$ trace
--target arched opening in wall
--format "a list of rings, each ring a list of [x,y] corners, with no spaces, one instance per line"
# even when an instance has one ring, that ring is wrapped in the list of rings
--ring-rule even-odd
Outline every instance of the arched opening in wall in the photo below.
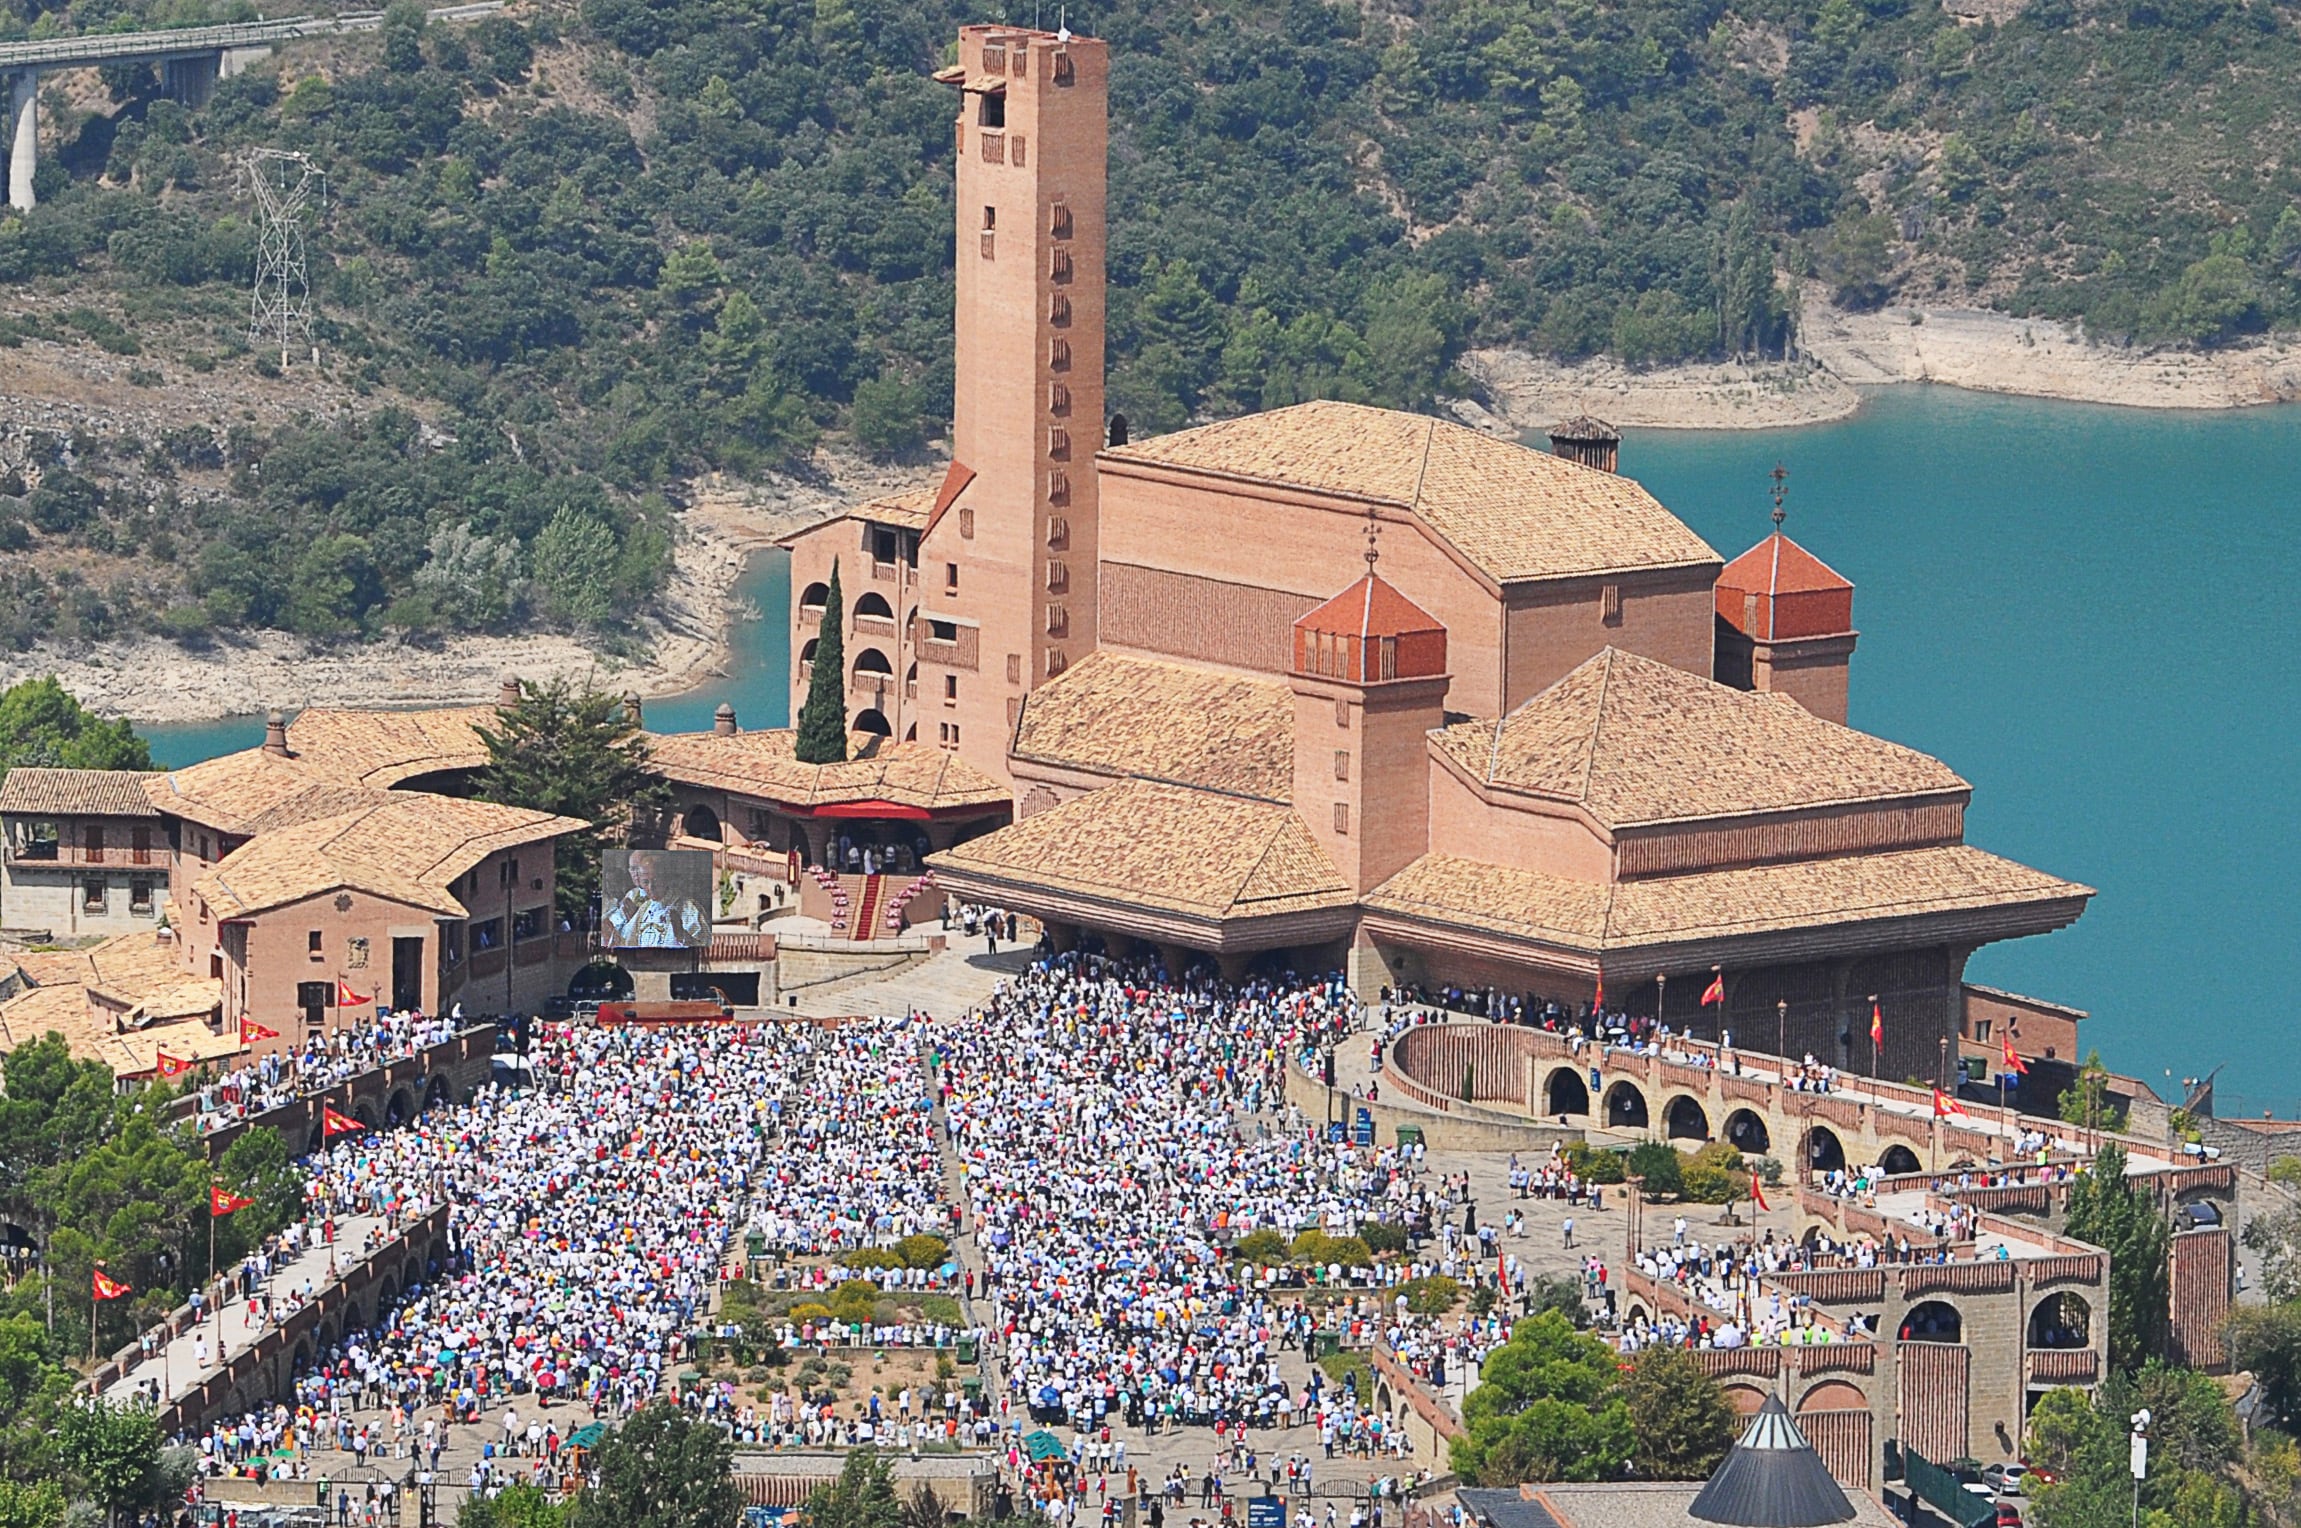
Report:
[[[1879,1160],[1879,1166],[1882,1173],[1888,1176],[1900,1176],[1918,1174],[1923,1171],[1922,1162],[1908,1146],[1893,1143],[1884,1149]]]
[[[1649,1116],[1646,1102],[1641,1091],[1634,1085],[1626,1081],[1620,1081],[1611,1086],[1605,1093],[1605,1117],[1608,1128],[1631,1130],[1643,1130],[1649,1127]]]
[[[1725,1140],[1738,1150],[1747,1154],[1762,1155],[1771,1149],[1770,1134],[1762,1117],[1750,1109],[1737,1109],[1728,1116],[1725,1127]]]
[[[816,637],[806,639],[799,652],[799,661],[803,664],[812,664],[816,655],[820,639]]]
[[[1759,1410],[1770,1392],[1763,1388],[1746,1384],[1730,1384],[1724,1387],[1724,1394],[1739,1415],[1750,1416]]]
[[[1827,1411],[1867,1409],[1868,1399],[1856,1385],[1840,1380],[1831,1380],[1818,1384],[1799,1401],[1796,1410],[1801,1413]]]
[[[903,742],[917,742],[917,724],[913,722],[907,726]]]
[[[373,1099],[360,1099],[355,1104],[352,1111],[355,1117],[371,1131],[379,1128],[382,1122],[381,1113]]]
[[[1546,1113],[1553,1116],[1566,1115],[1587,1115],[1590,1111],[1590,1096],[1587,1084],[1577,1069],[1561,1067],[1553,1071],[1547,1082],[1545,1090]]]
[[[853,666],[853,673],[857,680],[867,683],[892,682],[894,672],[891,662],[886,655],[875,648],[866,648],[858,653]]]
[[[828,584],[818,581],[808,584],[800,595],[797,608],[803,618],[819,620],[829,597]]]
[[[1962,1342],[1962,1317],[1955,1307],[1943,1301],[1926,1301],[1910,1309],[1903,1320],[1898,1333],[1899,1341],[1956,1344]]]
[[[1816,1126],[1809,1129],[1806,1136],[1804,1157],[1810,1172],[1821,1173],[1843,1170],[1847,1163],[1841,1140],[1829,1128]]]
[[[316,1116],[311,1123],[306,1143],[305,1154],[309,1155],[320,1152],[325,1146],[324,1119]]]
[[[851,725],[855,731],[879,737],[892,737],[892,728],[886,716],[876,708],[867,708],[855,716]]]
[[[416,1106],[416,1096],[414,1088],[402,1085],[390,1094],[386,1111],[386,1123],[393,1127],[407,1123],[413,1116]]]
[[[684,815],[684,830],[687,836],[718,843],[723,837],[721,823],[714,811],[703,805],[689,806]]]
[[[1689,1095],[1680,1095],[1670,1100],[1665,1117],[1665,1133],[1668,1138],[1707,1141],[1710,1137],[1710,1128],[1706,1113],[1698,1102]]]
[[[876,591],[867,591],[858,598],[854,606],[854,617],[859,621],[865,619],[876,619],[892,623],[894,615],[891,605],[885,597]]]
[[[628,1000],[634,993],[633,977],[624,967],[608,961],[597,961],[580,968],[569,981],[567,995],[572,1001],[597,1003]]]
[[[2028,1324],[2028,1346],[2033,1349],[2083,1349],[2090,1345],[2091,1311],[2089,1303],[2073,1290],[2046,1296],[2033,1310]]]

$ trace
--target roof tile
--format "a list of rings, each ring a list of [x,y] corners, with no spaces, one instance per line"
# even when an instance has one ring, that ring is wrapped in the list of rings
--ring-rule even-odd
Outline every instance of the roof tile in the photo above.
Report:
[[[1018,759],[1104,775],[1153,779],[1280,802],[1291,799],[1294,761],[1294,711],[1290,690],[1280,682],[1099,651],[1029,694],[1019,720],[1013,755]]]

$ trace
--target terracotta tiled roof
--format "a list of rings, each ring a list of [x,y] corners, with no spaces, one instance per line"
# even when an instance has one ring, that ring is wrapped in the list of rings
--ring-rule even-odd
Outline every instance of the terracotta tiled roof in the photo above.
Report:
[[[1435,744],[1474,778],[1499,789],[1582,806],[1605,827],[1739,815],[1965,790],[1968,784],[1940,762],[1918,752],[1817,718],[1786,696],[1739,691],[1657,661],[1607,647],[1500,721],[1463,723],[1433,733]]]
[[[775,544],[786,548],[827,526],[850,520],[895,526],[925,532],[936,509],[937,493],[934,487],[921,487],[851,505],[777,538]]]
[[[1208,473],[1398,506],[1409,511],[1497,582],[1718,563],[1717,553],[1633,481],[1435,418],[1325,400],[1261,413],[1109,449],[1102,458]]]
[[[931,744],[874,740],[870,754],[837,764],[813,765],[795,760],[795,732],[787,728],[722,735],[709,732],[652,736],[648,741],[652,767],[673,781],[752,796],[800,808],[874,800],[928,810],[999,805],[1012,800],[1005,788],[960,760],[955,753]]]
[[[1031,693],[1023,707],[1012,752],[1019,759],[1110,776],[1139,777],[1234,793],[1280,803],[1290,800],[1293,780],[1294,713],[1292,695],[1284,683],[1098,651]]]
[[[923,532],[932,530],[977,475],[974,469],[954,460],[948,464],[944,478],[932,496],[927,515],[920,527]]]
[[[17,766],[0,778],[0,813],[25,815],[34,814],[151,817],[157,815],[145,793],[144,784],[151,776],[145,772]]]
[[[1297,627],[1361,637],[1395,636],[1413,633],[1444,632],[1443,624],[1377,575],[1371,573],[1296,621]]]
[[[2086,898],[2092,890],[1967,846],[1956,845],[1713,871],[1606,885],[1451,856],[1425,855],[1365,896],[1367,908],[1596,951]]]
[[[218,1009],[222,994],[219,980],[189,975],[182,967],[178,946],[147,931],[135,931],[85,949],[28,955],[22,962],[26,974],[40,985],[0,1006],[0,1052],[37,1039],[51,1031],[61,1033],[75,1058],[102,1062],[124,1077],[152,1071],[158,1046],[185,1060],[207,1060],[240,1052],[236,1034],[213,1035],[203,1021]]]
[[[1551,439],[1564,441],[1617,443],[1621,440],[1620,431],[1604,420],[1585,414],[1553,424],[1546,432]]]
[[[144,786],[148,800],[161,811],[234,835],[248,835],[342,813],[382,800],[385,792],[353,782],[327,778],[297,759],[278,757],[258,747],[148,777]]]
[[[339,888],[357,890],[450,917],[462,917],[467,909],[449,891],[450,884],[494,851],[550,839],[586,826],[578,820],[541,812],[419,793],[392,793],[354,812],[268,831],[232,853],[194,884],[193,891],[222,918],[244,917]]]
[[[1727,565],[1716,583],[1714,600],[1717,614],[1753,640],[1768,642],[1851,632],[1853,584],[1779,531]]]
[[[477,729],[498,724],[499,711],[483,706],[414,711],[305,709],[288,726],[287,739],[292,757],[316,774],[349,783],[385,790],[417,776],[440,771],[477,768],[487,764],[489,755]]]
[[[1777,531],[1728,564],[1717,579],[1718,587],[1764,594],[1852,590],[1852,583],[1787,536]]]
[[[1101,789],[929,858],[929,864],[1006,881],[1213,919],[1263,916],[1348,906],[1353,899],[1348,886],[1291,807],[1145,780]]]

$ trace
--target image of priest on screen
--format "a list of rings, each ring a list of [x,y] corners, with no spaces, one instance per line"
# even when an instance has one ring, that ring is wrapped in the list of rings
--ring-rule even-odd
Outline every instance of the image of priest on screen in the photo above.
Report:
[[[701,901],[709,896],[710,856],[701,852],[633,850],[619,856],[610,852],[604,865],[609,894],[602,914],[606,933],[601,943],[608,948],[699,948],[709,945],[712,925]]]

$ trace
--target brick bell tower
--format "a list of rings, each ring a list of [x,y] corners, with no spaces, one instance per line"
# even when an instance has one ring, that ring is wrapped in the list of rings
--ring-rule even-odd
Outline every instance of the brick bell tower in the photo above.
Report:
[[[1022,698],[1095,647],[1097,566],[1095,452],[1103,445],[1108,50],[1099,40],[1011,27],[962,27],[958,63],[936,77],[959,88],[955,172],[957,228],[953,461],[930,514],[920,551],[918,739],[951,748],[982,771],[1007,783],[1006,750]]]

